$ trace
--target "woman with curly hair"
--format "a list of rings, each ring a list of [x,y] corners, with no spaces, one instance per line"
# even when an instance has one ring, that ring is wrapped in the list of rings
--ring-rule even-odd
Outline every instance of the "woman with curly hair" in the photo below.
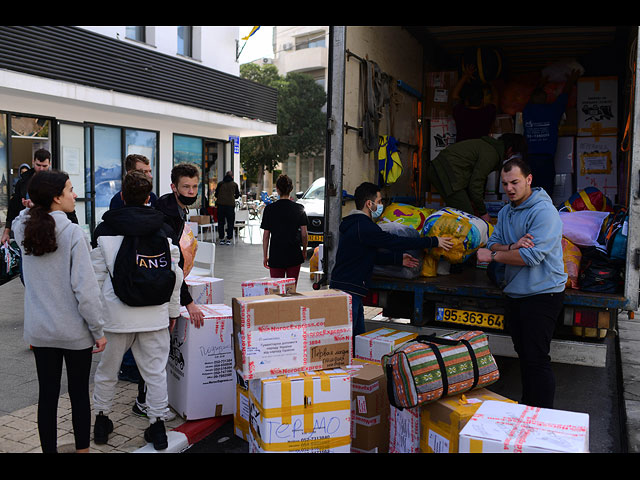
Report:
[[[33,175],[28,187],[28,193],[33,206],[22,211],[14,223],[14,235],[23,252],[22,263],[25,283],[24,340],[33,347],[39,386],[37,419],[40,439],[43,453],[57,453],[57,410],[63,361],[67,369],[68,387],[71,404],[76,453],[89,452],[91,416],[89,385],[92,354],[102,351],[107,343],[103,333],[102,308],[98,284],[92,267],[89,244],[82,229],[68,219],[66,213],[74,211],[76,194],[66,173],[55,171],[43,171]]]

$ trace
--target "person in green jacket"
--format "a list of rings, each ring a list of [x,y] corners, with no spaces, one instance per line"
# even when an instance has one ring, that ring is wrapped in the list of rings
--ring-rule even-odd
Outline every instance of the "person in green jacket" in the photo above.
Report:
[[[478,139],[471,139],[450,145],[439,153],[431,162],[427,170],[428,179],[437,192],[443,197],[446,206],[458,209],[479,217],[488,222],[489,218],[484,201],[485,188],[488,176],[495,171],[499,171],[505,161],[511,158],[518,157],[525,158],[527,150],[526,140],[521,134],[505,133],[497,139],[489,136],[484,136]]]

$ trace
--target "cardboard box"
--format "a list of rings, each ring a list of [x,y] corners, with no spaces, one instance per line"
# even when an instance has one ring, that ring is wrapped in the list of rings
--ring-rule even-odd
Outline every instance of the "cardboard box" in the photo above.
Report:
[[[421,407],[420,418],[421,425],[420,438],[420,450],[425,453],[458,453],[458,438],[461,430],[484,402],[489,400],[515,403],[515,402],[483,388],[464,393],[443,398],[433,403]]]
[[[613,76],[605,77],[585,77],[578,79],[577,88],[577,123],[579,136],[602,136],[617,135],[618,131],[618,78]]]
[[[345,368],[351,375],[351,451],[355,453],[388,453],[389,447],[389,412],[390,408],[386,386],[386,377],[381,365],[369,363],[355,358],[353,364]]]
[[[420,453],[420,407],[399,409],[391,405],[389,421],[390,427],[390,432],[389,453]]]
[[[379,328],[356,336],[355,341],[355,358],[376,363],[380,363],[383,355],[391,353],[398,347],[403,344],[416,338],[418,334],[389,328]]]
[[[505,133],[514,133],[514,128],[515,128],[513,116],[506,114],[497,114],[494,123],[491,129],[491,133],[495,135],[501,135]]]
[[[185,278],[186,284],[195,304],[201,305],[204,304],[224,304],[224,286],[223,279],[212,277],[203,277],[190,275]]]
[[[554,191],[552,197],[553,204],[557,207],[557,206],[565,203],[574,192],[575,190],[573,186],[573,174],[565,173],[561,174],[556,174],[555,178],[554,187]]]
[[[456,125],[453,117],[445,117],[443,118],[433,118],[430,122],[430,159],[434,159],[441,151],[456,142]]]
[[[181,313],[171,334],[171,345],[167,371],[169,403],[178,414],[186,420],[193,420],[233,414],[235,407],[235,394],[236,378],[233,365],[232,324],[232,309],[225,305],[200,305],[205,317],[204,324],[201,328],[195,328],[190,322],[186,308],[182,306]]]
[[[467,423],[460,433],[459,440],[459,453],[589,453],[589,414],[532,407],[512,403],[493,401],[485,401]]]
[[[558,137],[557,147],[554,162],[556,174],[569,174],[574,173],[575,142],[575,137],[569,136],[567,137]]]
[[[592,186],[597,188],[603,192],[611,201],[615,203],[618,190],[617,173],[617,137],[576,137],[576,157],[577,161],[576,170],[576,190],[579,191],[588,186]]]
[[[291,294],[296,292],[296,282],[294,278],[273,278],[265,277],[259,279],[244,281],[241,285],[243,297],[277,294]]]
[[[234,298],[232,302],[235,345],[235,356],[236,366],[247,380],[278,374],[283,374],[333,368],[350,365],[352,355],[352,325],[351,296],[339,290],[320,290],[283,296],[274,295]]]
[[[249,453],[350,453],[350,438],[351,419],[351,387],[350,374],[342,369],[332,369],[269,377],[249,381],[249,393],[251,401]]]
[[[458,75],[456,71],[447,71],[443,72],[430,72],[425,75],[425,85],[426,89],[424,107],[424,114],[426,118],[439,118],[451,116],[453,112],[453,105],[452,92],[455,87],[458,80]]]
[[[250,435],[249,417],[250,411],[249,385],[240,372],[236,370],[236,404],[233,418],[235,435],[248,442]]]
[[[212,220],[211,216],[207,215],[192,215],[190,216],[189,217],[189,221],[192,222],[196,223],[200,225],[205,225],[212,224]]]

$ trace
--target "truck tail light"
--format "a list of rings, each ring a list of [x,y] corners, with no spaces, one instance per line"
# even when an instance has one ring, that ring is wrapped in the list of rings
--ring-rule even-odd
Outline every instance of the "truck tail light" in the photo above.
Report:
[[[594,328],[598,326],[598,311],[586,311],[576,310],[574,314],[574,325],[579,327]]]
[[[363,305],[368,306],[379,306],[379,293],[376,291],[369,291],[367,295],[363,300]]]

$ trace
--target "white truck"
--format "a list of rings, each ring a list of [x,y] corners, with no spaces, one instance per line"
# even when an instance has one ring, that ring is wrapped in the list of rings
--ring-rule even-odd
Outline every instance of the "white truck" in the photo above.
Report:
[[[425,174],[433,145],[429,132],[434,117],[430,114],[427,80],[431,74],[459,70],[462,53],[470,47],[496,48],[500,53],[502,76],[507,77],[539,71],[548,65],[570,58],[582,63],[586,75],[617,77],[616,127],[613,132],[595,132],[615,137],[614,165],[619,173],[612,201],[627,207],[629,215],[624,291],[614,294],[567,289],[564,309],[552,345],[552,359],[556,362],[603,367],[616,332],[617,316],[623,314],[631,316],[638,309],[640,266],[640,145],[636,144],[634,132],[639,130],[638,97],[637,27],[577,26],[496,27],[380,26],[332,26],[329,33],[328,135],[325,171],[324,283],[329,283],[338,243],[338,228],[343,215],[354,208],[349,196],[362,181],[378,182],[377,160],[367,144],[377,140],[377,135],[393,135],[397,140],[404,172],[396,182],[382,189],[385,201],[403,202],[423,207],[434,199]],[[490,325],[488,321],[502,318],[504,297],[501,291],[490,283],[484,270],[469,268],[460,274],[406,280],[387,277],[374,277],[369,302],[384,309],[380,319],[368,321],[368,327],[385,326],[413,331],[442,333],[462,328],[477,328],[487,331],[493,352],[499,355],[516,356],[503,325]],[[370,107],[367,91],[379,87],[366,79],[377,68],[378,77],[390,82],[392,92],[387,106],[377,109]],[[567,118],[568,135],[580,139],[580,133],[571,130],[572,119]],[[462,320],[455,312],[472,313],[473,323]],[[579,170],[576,166],[572,175],[574,191]],[[447,95],[450,85],[437,93]],[[518,116],[516,112],[510,117],[517,124]],[[435,313],[447,311],[446,317]]]

